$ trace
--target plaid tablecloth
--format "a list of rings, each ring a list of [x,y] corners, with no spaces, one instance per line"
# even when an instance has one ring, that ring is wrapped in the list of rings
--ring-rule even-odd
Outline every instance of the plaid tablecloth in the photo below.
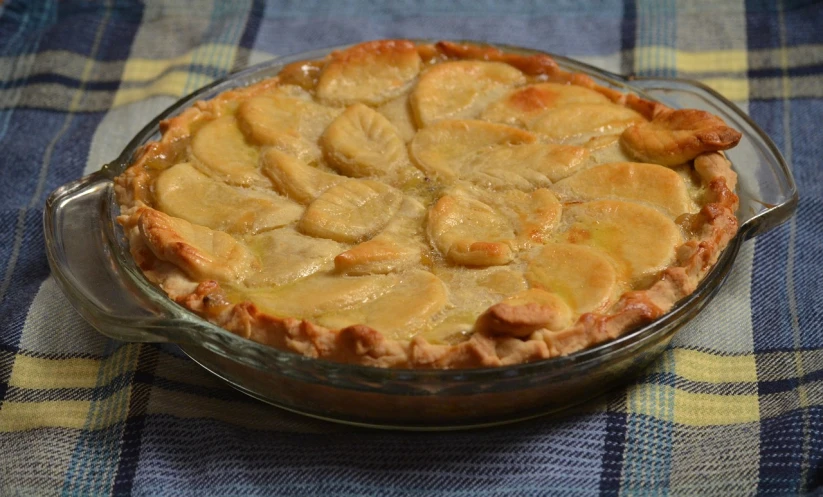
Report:
[[[823,486],[823,201],[823,135],[823,6],[814,2],[629,0],[599,3],[473,0],[335,1],[139,2],[12,1],[0,5],[0,495],[98,494],[175,495],[273,494],[328,495],[571,495],[655,493],[714,495],[787,494],[815,491]],[[51,190],[96,168],[117,155],[132,134],[178,97],[231,71],[282,54],[382,37],[420,37],[483,39],[533,47],[575,57],[615,72],[687,77],[702,80],[738,103],[771,135],[793,167],[803,197],[796,217],[787,225],[744,246],[728,283],[707,311],[680,333],[666,353],[634,385],[565,415],[482,431],[427,434],[376,432],[303,419],[248,399],[206,373],[170,346],[126,344],[101,337],[74,312],[49,275],[41,226],[44,200]]]

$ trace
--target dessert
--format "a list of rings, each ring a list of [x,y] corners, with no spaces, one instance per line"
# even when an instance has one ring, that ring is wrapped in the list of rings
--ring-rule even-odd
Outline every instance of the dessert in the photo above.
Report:
[[[465,368],[502,366],[566,355],[618,337],[665,314],[675,302],[692,292],[737,230],[736,175],[722,152],[736,145],[741,135],[710,113],[692,109],[678,110],[597,84],[585,75],[565,72],[549,56],[506,53],[488,47],[441,42],[433,45],[383,39],[358,45],[317,60],[287,65],[278,76],[197,104],[161,124],[162,139],[148,144],[116,182],[122,224],[138,267],[175,301],[208,320],[248,339],[311,357],[370,366],[405,368]]]

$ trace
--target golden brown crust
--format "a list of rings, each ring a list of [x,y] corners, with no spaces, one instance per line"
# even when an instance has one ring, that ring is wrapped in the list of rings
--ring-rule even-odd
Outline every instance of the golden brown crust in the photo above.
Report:
[[[735,146],[742,137],[741,133],[729,127],[719,118],[707,112],[693,109],[659,111],[650,122],[638,124],[627,129],[621,136],[621,142],[628,151],[639,160],[670,166],[686,163],[705,153],[726,150]]]
[[[737,177],[721,152],[735,145],[741,136],[716,117],[699,111],[673,111],[660,104],[597,86],[588,76],[565,72],[549,56],[508,54],[493,48],[447,42],[417,46],[400,39],[361,45],[318,61],[299,62],[286,67],[278,78],[269,79],[246,88],[228,91],[161,123],[162,139],[145,145],[130,168],[114,181],[122,212],[120,219],[128,236],[133,256],[148,278],[163,287],[178,303],[217,325],[253,341],[316,358],[381,367],[416,368],[458,368],[493,367],[567,355],[617,337],[638,326],[658,319],[677,301],[692,292],[737,231],[735,183]],[[458,343],[432,343],[419,334],[409,339],[391,339],[371,327],[357,324],[333,330],[307,320],[271,315],[250,301],[232,303],[217,280],[242,280],[244,266],[258,263],[251,254],[240,255],[241,266],[221,266],[219,251],[243,250],[230,243],[199,247],[170,227],[168,217],[148,207],[154,205],[152,185],[159,172],[177,163],[189,145],[190,136],[198,126],[222,116],[246,99],[272,92],[283,82],[307,89],[316,89],[324,74],[345,73],[361,61],[387,57],[401,72],[392,85],[381,79],[381,102],[416,75],[415,64],[447,59],[506,62],[528,76],[544,76],[550,82],[578,85],[595,91],[652,121],[627,128],[620,140],[633,156],[667,166],[692,161],[703,191],[700,209],[677,218],[688,239],[675,248],[674,262],[659,272],[645,289],[622,293],[610,307],[582,314],[574,323],[563,322],[564,309],[529,294],[516,301],[500,302],[489,307],[478,320],[473,335]],[[339,254],[335,263],[343,274],[365,262],[382,261],[391,244],[379,238]],[[504,261],[517,244],[480,240],[457,240],[467,245],[456,248],[467,254],[481,253],[498,262]],[[545,109],[544,95],[526,92],[515,99],[517,104],[532,109]],[[308,202],[318,189],[299,189],[301,201]],[[327,99],[341,102],[354,97],[331,92]],[[450,201],[444,196],[432,212],[445,209]]]

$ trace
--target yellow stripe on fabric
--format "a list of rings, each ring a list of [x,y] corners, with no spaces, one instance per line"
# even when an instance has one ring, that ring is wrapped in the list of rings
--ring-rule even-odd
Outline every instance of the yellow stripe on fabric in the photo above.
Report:
[[[162,73],[176,66],[186,66],[190,65],[194,51],[190,51],[178,57],[162,59],[153,59],[135,58],[127,60],[121,79],[126,83],[135,83],[146,82],[160,77]]]
[[[84,427],[91,403],[90,401],[59,401],[37,402],[15,402],[5,401],[0,412],[0,432],[7,432],[20,431],[48,427],[72,428],[79,429]]]
[[[749,80],[740,78],[742,79],[722,78],[700,78],[697,80],[710,87],[730,100],[741,101],[749,99]]]
[[[680,76],[687,77],[691,74],[730,73],[738,73],[741,77],[708,77],[696,78],[701,82],[712,88],[731,100],[740,101],[749,99],[749,82],[747,78],[748,62],[747,52],[743,50],[723,50],[694,52],[679,50],[670,47],[653,45],[637,47],[636,52],[639,71],[663,69],[676,69]],[[649,65],[650,61],[656,61],[654,66]]]
[[[747,52],[743,50],[727,50],[694,52],[679,50],[665,46],[643,46],[635,48],[639,60],[652,60],[659,59],[665,65],[673,60],[678,71],[690,73],[706,73],[719,72],[724,73],[741,72],[745,73],[748,69],[748,59]]]
[[[92,430],[106,428],[125,419],[130,389],[127,385],[110,396],[94,402],[71,400],[28,402],[5,401],[0,412],[0,432],[18,431],[46,427],[83,428]],[[76,359],[60,360],[35,359],[24,356],[17,356],[10,381],[10,385],[32,388],[56,388],[89,387],[109,385],[121,374],[135,370],[138,345],[127,345],[121,347],[109,357],[101,361]],[[40,375],[39,380],[31,375]]]
[[[760,420],[758,395],[727,395],[692,393],[681,390],[675,390],[675,397],[674,422],[682,424],[697,426],[726,425],[740,423],[754,422]]]
[[[221,51],[225,50],[236,51],[236,47],[222,44],[208,43],[199,46],[178,57],[160,59],[132,58],[128,59],[121,79],[125,82],[145,82],[159,77],[162,73],[170,68],[177,66],[189,66],[196,60],[199,62],[203,60],[203,54],[213,51]]]
[[[95,386],[100,364],[100,360],[74,358],[70,359],[47,359],[18,355],[15,360],[14,366],[9,381],[9,385],[21,388],[38,389],[69,388],[91,388]]]
[[[698,426],[722,425],[757,421],[759,417],[759,405],[757,395],[732,395],[693,393],[668,385],[652,382],[647,382],[629,389],[626,401],[627,413],[649,416],[662,421]],[[688,381],[716,383],[757,381],[754,356],[727,357],[715,356],[706,353],[681,349],[675,349],[664,354],[663,359],[657,362],[658,366],[652,372],[660,374],[674,373]]]
[[[158,95],[167,95],[178,97],[210,82],[212,78],[206,75],[190,73],[189,69],[195,62],[207,68],[213,59],[209,54],[215,52],[221,55],[216,60],[215,68],[222,71],[225,67],[225,60],[233,61],[236,55],[237,47],[232,45],[210,43],[202,45],[178,57],[162,59],[131,58],[126,62],[122,77],[124,84],[117,92],[112,105],[116,107]],[[129,88],[128,83],[149,83],[138,88]],[[187,85],[191,79],[192,83]]]
[[[139,88],[122,88],[118,90],[114,99],[112,106],[117,107],[149,98],[153,96],[164,95],[176,97],[182,96],[188,80],[188,73],[184,71],[175,71],[165,75],[147,86]]]
[[[95,430],[103,429],[124,421],[131,389],[127,386],[122,388],[109,397],[92,402],[85,400],[71,400],[32,402],[5,401],[0,412],[0,432],[8,432],[55,427]]]
[[[755,359],[754,355],[736,356],[720,356],[698,351],[682,349],[674,349],[675,366],[674,373],[687,380],[698,382],[719,383],[742,382],[757,382],[757,376]]]
[[[748,69],[748,60],[747,52],[743,50],[726,50],[722,51],[707,51],[695,52],[677,51],[677,71],[695,73],[718,72],[730,73],[728,72],[736,72],[745,73]]]
[[[676,65],[676,60],[677,50],[670,47],[658,45],[644,45],[635,48],[636,71],[650,71],[674,68]]]

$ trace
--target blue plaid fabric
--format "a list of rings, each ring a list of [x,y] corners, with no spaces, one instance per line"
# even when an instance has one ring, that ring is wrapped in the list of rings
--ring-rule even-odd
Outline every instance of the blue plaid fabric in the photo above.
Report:
[[[786,0],[577,2],[397,0],[285,1],[34,1],[14,0],[0,3],[0,494],[7,495],[493,495],[584,495],[657,494],[733,495],[817,493],[823,484],[823,307],[823,138],[823,4]],[[333,45],[390,37],[477,39],[527,46],[574,57],[615,72],[693,78],[710,85],[740,105],[772,137],[792,166],[801,192],[800,208],[789,224],[744,245],[727,284],[712,304],[680,333],[660,359],[632,385],[565,414],[483,431],[422,434],[366,431],[302,418],[248,399],[206,373],[171,346],[128,344],[110,340],[95,332],[73,311],[49,274],[41,225],[44,200],[51,190],[96,169],[118,155],[132,135],[178,97],[236,69],[277,56]]]

